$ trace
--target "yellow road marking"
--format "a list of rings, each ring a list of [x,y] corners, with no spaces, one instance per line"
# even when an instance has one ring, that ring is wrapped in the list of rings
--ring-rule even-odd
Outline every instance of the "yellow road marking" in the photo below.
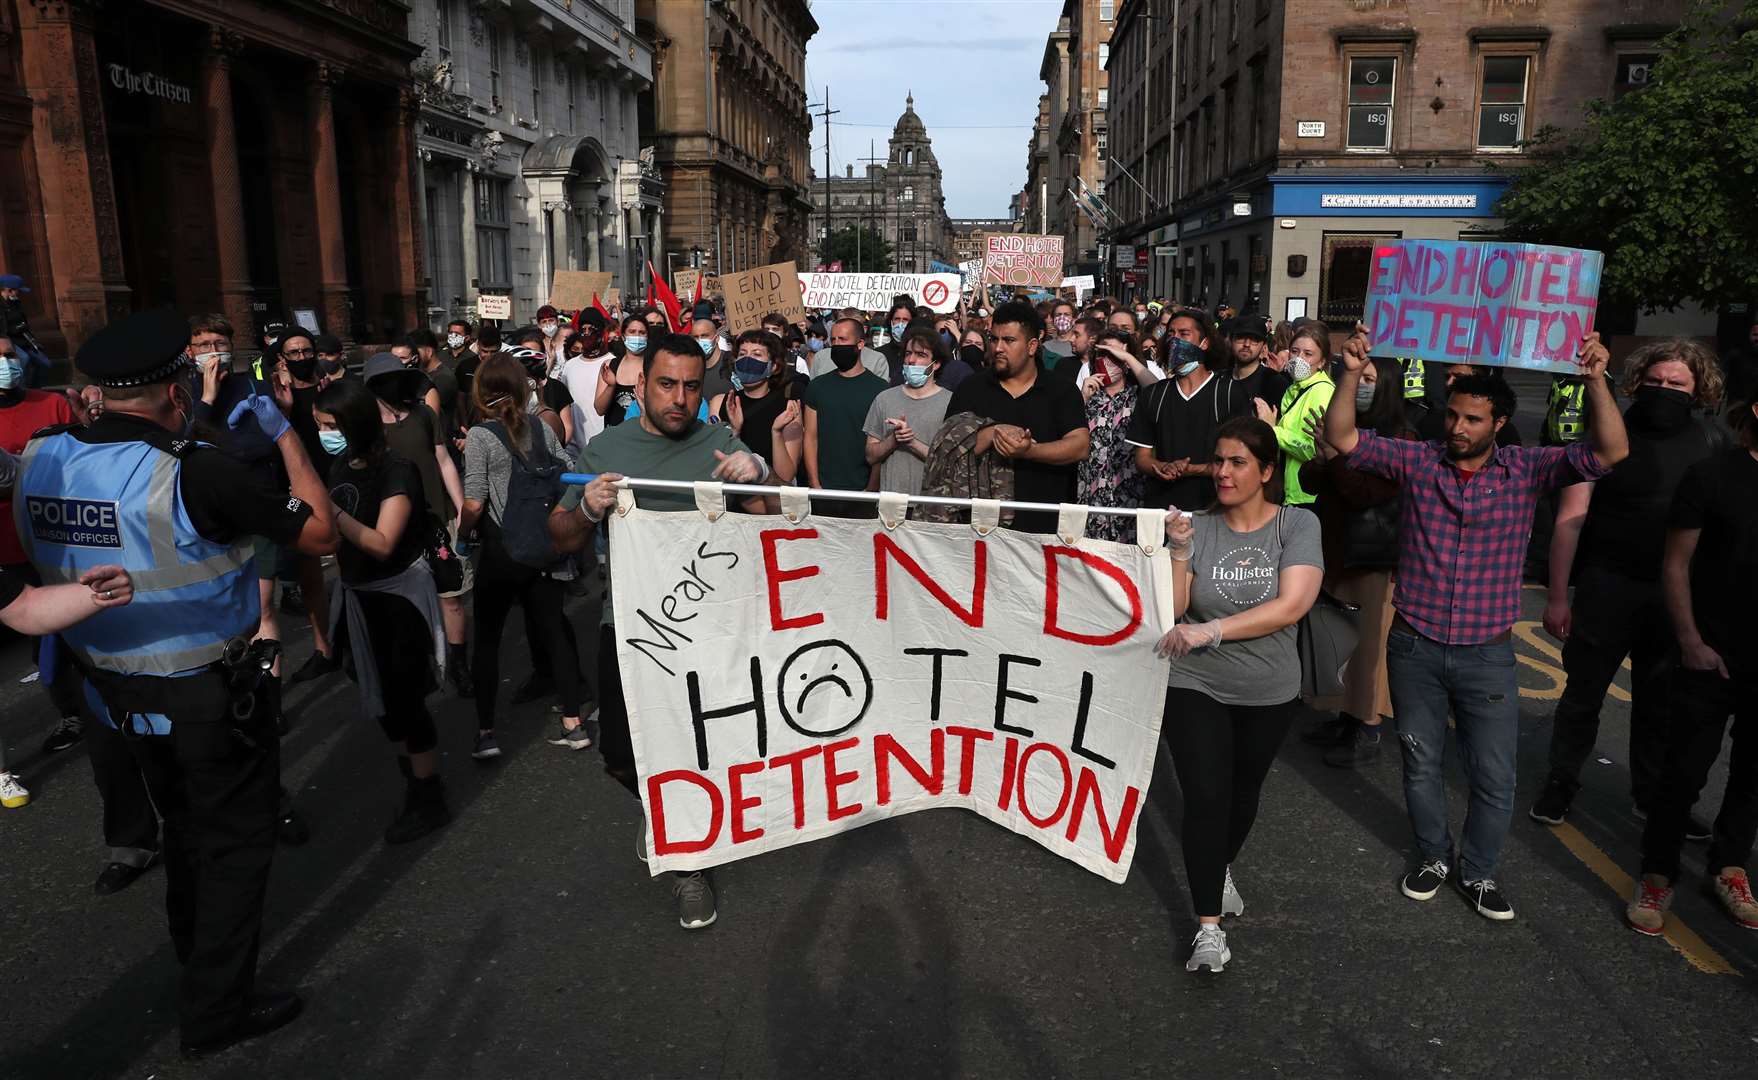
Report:
[[[1561,651],[1557,646],[1539,635],[1540,623],[1529,619],[1517,623],[1512,631],[1516,637],[1560,664],[1562,660]],[[1559,698],[1566,677],[1561,669],[1525,656],[1519,656],[1520,660],[1550,676],[1557,684],[1554,691],[1533,692],[1522,689],[1522,696],[1546,699]],[[1630,693],[1614,682],[1608,686],[1608,696],[1626,702],[1632,701]],[[1622,666],[1627,670],[1629,666],[1627,658]]]
[[[1573,826],[1565,822],[1549,829],[1565,847],[1626,901],[1634,894],[1635,882],[1614,861]],[[1678,914],[1668,911],[1662,937],[1694,967],[1705,973],[1739,976],[1740,972],[1679,919]]]

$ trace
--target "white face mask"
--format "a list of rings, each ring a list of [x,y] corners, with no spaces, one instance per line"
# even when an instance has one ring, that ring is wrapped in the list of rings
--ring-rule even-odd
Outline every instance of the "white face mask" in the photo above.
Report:
[[[1315,369],[1311,362],[1302,357],[1294,357],[1289,361],[1288,372],[1296,384],[1303,382],[1311,376]]]
[[[544,322],[539,325],[540,332],[546,337],[552,337],[558,332],[559,324],[552,322]]]
[[[222,372],[229,371],[231,363],[232,355],[230,351],[217,351],[198,355],[193,359],[199,365],[210,360],[216,360],[219,368]]]
[[[465,336],[455,332],[447,334],[446,340],[447,346],[455,350],[463,346],[466,340]]]

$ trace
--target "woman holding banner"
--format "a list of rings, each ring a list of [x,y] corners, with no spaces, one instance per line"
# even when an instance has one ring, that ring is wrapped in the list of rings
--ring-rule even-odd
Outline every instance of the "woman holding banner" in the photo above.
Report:
[[[1194,908],[1200,923],[1186,971],[1219,973],[1231,957],[1220,918],[1245,910],[1230,871],[1255,820],[1262,784],[1294,718],[1301,684],[1296,625],[1316,601],[1323,573],[1319,523],[1311,512],[1279,506],[1272,483],[1281,457],[1275,431],[1261,420],[1240,416],[1220,426],[1212,458],[1218,500],[1212,510],[1190,517],[1175,513],[1168,517],[1167,534],[1173,560],[1175,625],[1160,641],[1157,652],[1172,659],[1162,732],[1170,747],[1184,801],[1181,843]]]

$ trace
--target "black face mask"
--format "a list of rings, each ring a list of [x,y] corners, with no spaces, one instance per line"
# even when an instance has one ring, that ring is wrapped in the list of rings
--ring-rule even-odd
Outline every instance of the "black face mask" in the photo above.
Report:
[[[962,346],[959,353],[962,360],[974,370],[980,370],[985,364],[985,350],[983,346],[972,344]]]
[[[1692,422],[1693,396],[1681,390],[1650,386],[1637,388],[1634,402],[1626,414],[1627,423],[1634,429],[1670,435]]]
[[[861,346],[834,344],[831,348],[831,356],[837,371],[847,371],[854,367],[860,360]]]
[[[289,359],[285,361],[289,372],[294,379],[303,382],[309,382],[314,380],[317,364],[316,358],[299,360]]]

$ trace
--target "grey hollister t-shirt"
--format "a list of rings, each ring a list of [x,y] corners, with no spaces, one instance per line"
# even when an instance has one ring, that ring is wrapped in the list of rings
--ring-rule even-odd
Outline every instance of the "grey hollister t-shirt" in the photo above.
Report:
[[[1235,533],[1219,514],[1197,514],[1193,521],[1195,532],[1191,565],[1194,577],[1186,620],[1200,622],[1223,618],[1270,601],[1278,595],[1283,573],[1291,566],[1308,565],[1323,569],[1320,528],[1316,515],[1300,508],[1283,508],[1268,525],[1251,533]],[[1197,690],[1224,704],[1251,706],[1282,704],[1300,696],[1301,668],[1297,647],[1297,626],[1291,625],[1264,637],[1225,641],[1217,647],[1201,649],[1171,663],[1168,686]]]

